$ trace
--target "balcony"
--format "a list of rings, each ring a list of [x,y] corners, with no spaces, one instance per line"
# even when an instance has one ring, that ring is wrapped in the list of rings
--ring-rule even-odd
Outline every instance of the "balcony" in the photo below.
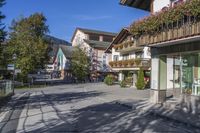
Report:
[[[147,34],[142,35],[138,38],[136,40],[136,44],[139,46],[145,46],[154,44],[154,45],[165,42],[177,40],[187,38],[196,36],[200,35],[200,22],[195,22],[190,21],[182,24],[178,26],[174,26],[170,28],[164,28],[160,30],[161,31],[153,35]]]
[[[119,53],[134,51],[142,50],[144,48],[142,47],[137,47],[135,42],[133,41],[127,41],[129,42],[125,42],[114,46],[114,47],[116,51],[117,52],[121,52]]]
[[[183,2],[182,2],[172,7],[166,8],[149,16],[134,22],[133,23],[130,27],[130,31],[133,36],[136,40],[136,45],[139,46],[146,46],[148,45],[153,46],[166,44],[169,45],[173,44],[170,42],[176,43],[180,43],[180,40],[186,40],[195,39],[199,37],[200,33],[200,11],[199,13],[200,5],[200,1],[198,0],[188,0]]]
[[[127,60],[115,61],[109,62],[109,65],[113,68],[138,68],[149,69],[151,66],[151,60],[149,59],[140,59],[136,58],[138,59],[131,59]]]

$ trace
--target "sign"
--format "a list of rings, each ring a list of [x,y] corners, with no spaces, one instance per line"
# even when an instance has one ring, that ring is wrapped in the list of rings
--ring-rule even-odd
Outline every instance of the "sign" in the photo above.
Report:
[[[21,73],[21,69],[15,69],[15,74],[20,73]]]
[[[14,70],[14,66],[15,68],[14,64],[8,64],[7,66],[7,70]]]

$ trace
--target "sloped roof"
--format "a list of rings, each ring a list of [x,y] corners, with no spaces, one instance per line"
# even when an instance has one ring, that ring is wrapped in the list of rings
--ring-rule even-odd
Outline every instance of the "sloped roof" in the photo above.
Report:
[[[95,48],[106,49],[110,44],[110,42],[99,41],[89,40],[85,40],[87,39],[83,40],[92,47]]]
[[[73,51],[74,47],[70,46],[62,45],[60,47],[62,51],[66,58],[71,58]]]
[[[132,7],[147,11],[150,11],[150,8],[151,0],[120,0],[120,4],[126,6]]]
[[[46,35],[45,34],[44,39],[46,39],[47,42],[48,40],[49,45],[48,43],[49,47],[53,50],[51,50],[51,54],[49,56],[51,57],[48,63],[51,63],[49,64],[53,63],[54,59],[55,60],[57,52],[59,48],[59,47],[63,45],[64,46],[71,46],[71,43],[68,42],[62,39],[57,38],[50,35]]]
[[[114,44],[118,44],[122,42],[123,42],[123,41],[127,36],[131,35],[131,34],[128,28],[123,28],[118,34],[112,42],[110,43],[105,51],[105,53],[110,53],[111,51],[111,49]]]
[[[89,33],[98,34],[111,36],[115,36],[118,34],[116,33],[110,32],[98,30],[91,29],[79,28],[77,28],[85,33]]]
[[[72,37],[71,42],[72,42],[75,36],[77,31],[79,30],[85,33],[89,33],[94,34],[103,35],[112,36],[114,37],[118,34],[116,33],[110,32],[98,30],[91,29],[81,28],[76,28],[76,29]]]

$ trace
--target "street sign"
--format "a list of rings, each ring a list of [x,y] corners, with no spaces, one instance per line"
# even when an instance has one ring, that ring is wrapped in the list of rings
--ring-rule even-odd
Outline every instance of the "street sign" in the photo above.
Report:
[[[15,68],[14,64],[8,64],[7,66],[7,70],[14,70],[14,66]]]
[[[21,73],[21,69],[15,69],[15,74],[20,73]]]

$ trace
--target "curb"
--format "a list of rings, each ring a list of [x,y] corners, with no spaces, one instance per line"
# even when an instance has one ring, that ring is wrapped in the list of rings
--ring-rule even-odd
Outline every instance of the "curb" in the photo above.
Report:
[[[188,127],[197,128],[195,129],[200,129],[200,126],[198,126],[192,123],[183,121],[179,119],[176,119],[171,116],[168,116],[161,113],[155,111],[155,109],[148,110],[142,109],[140,109],[141,111],[149,113],[155,116],[157,116],[161,118],[165,119],[169,121],[172,121],[176,123],[182,124]],[[135,106],[132,106],[128,104],[117,101],[118,102],[114,102],[117,104],[130,109],[134,109],[137,110]]]
[[[200,129],[200,126],[198,126],[189,122],[181,121],[183,120],[176,119],[170,116],[165,115],[161,113],[155,112],[157,111],[150,110],[149,113],[155,116],[161,117],[161,118],[172,121],[178,123],[182,124],[188,127],[197,128],[195,129]]]

